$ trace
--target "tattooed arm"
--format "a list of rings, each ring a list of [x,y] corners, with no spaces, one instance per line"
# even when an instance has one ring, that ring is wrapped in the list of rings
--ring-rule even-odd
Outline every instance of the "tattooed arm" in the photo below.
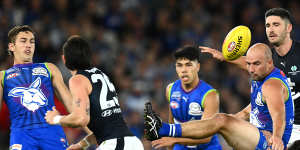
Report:
[[[72,127],[85,127],[89,123],[90,117],[90,109],[89,94],[90,94],[92,90],[92,86],[90,82],[87,78],[82,75],[75,75],[70,79],[69,84],[70,90],[73,97],[72,111],[69,115],[65,116],[60,116],[58,112],[57,112],[55,108],[53,108],[53,111],[48,111],[45,118],[48,123],[53,124],[59,124],[63,126]]]

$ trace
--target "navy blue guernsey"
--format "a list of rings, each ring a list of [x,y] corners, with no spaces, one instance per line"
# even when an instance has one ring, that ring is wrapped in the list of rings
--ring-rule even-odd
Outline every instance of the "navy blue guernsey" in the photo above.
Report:
[[[78,70],[77,73],[82,75],[88,78],[92,86],[92,91],[89,96],[90,104],[90,121],[88,126],[93,132],[97,139],[98,144],[102,143],[103,141],[115,138],[120,138],[126,136],[133,136],[123,119],[120,106],[119,107],[118,97],[114,86],[109,79],[103,72],[96,68],[92,68],[88,70]]]
[[[300,125],[300,42],[294,40],[292,46],[290,50],[287,54],[283,56],[279,56],[273,48],[272,50],[274,65],[278,68],[284,72],[287,77],[287,80],[290,87],[291,91],[292,98],[294,102],[295,112],[294,123],[298,125]]]
[[[198,84],[193,90],[189,92],[185,92],[182,87],[181,84],[181,80],[177,80],[170,86],[169,95],[170,107],[172,114],[174,118],[174,123],[181,123],[186,122],[192,120],[201,120],[203,112],[206,108],[203,106],[205,99],[206,95],[213,91],[216,92],[216,90],[214,89],[208,84],[202,80],[200,80]],[[186,148],[198,150],[204,150],[213,148],[209,146],[217,146],[221,147],[219,143],[219,141],[216,135],[214,135],[209,143],[205,144],[201,144],[196,146],[186,146]]]
[[[51,74],[46,64],[42,63],[30,63],[28,64],[21,64],[15,65],[4,72],[4,76],[2,81],[4,92],[4,99],[8,107],[10,115],[11,125],[11,130],[18,128],[28,129],[44,127],[51,126],[44,120],[45,113],[49,110],[51,110],[54,105],[54,96],[53,88],[51,80]]]

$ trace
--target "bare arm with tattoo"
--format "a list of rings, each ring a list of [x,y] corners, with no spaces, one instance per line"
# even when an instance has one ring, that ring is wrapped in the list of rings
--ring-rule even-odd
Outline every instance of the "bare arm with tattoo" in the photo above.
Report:
[[[69,115],[65,116],[60,116],[54,107],[53,111],[48,111],[45,118],[48,123],[51,124],[59,124],[63,126],[72,127],[86,127],[89,122],[90,118],[90,108],[89,95],[92,91],[92,87],[90,82],[87,78],[82,75],[75,75],[70,79],[69,84],[70,90],[73,97],[72,111]]]

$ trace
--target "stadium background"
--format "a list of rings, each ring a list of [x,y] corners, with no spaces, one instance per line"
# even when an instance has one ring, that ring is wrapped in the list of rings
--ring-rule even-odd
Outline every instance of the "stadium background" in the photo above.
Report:
[[[246,1],[240,0],[0,0],[0,70],[7,69],[13,61],[7,56],[7,32],[15,25],[27,24],[32,26],[37,33],[36,49],[34,62],[52,62],[59,66],[66,82],[70,76],[60,59],[62,43],[71,35],[78,34],[88,40],[91,45],[94,54],[92,59],[95,65],[102,69],[109,75],[116,87],[124,116],[128,125],[134,134],[142,139],[143,133],[143,106],[146,101],[151,101],[156,109],[166,122],[168,114],[168,106],[164,96],[165,86],[176,79],[176,75],[172,52],[181,46],[188,44],[209,46],[220,50],[223,41],[229,30],[238,25],[246,25],[252,30],[252,44],[258,42],[266,42],[264,26],[264,14],[267,9],[278,7],[282,7],[290,10],[294,17],[293,35],[294,39],[300,39],[300,2],[296,0],[287,0],[283,1],[275,0],[250,0]],[[221,97],[220,112],[233,113],[238,111],[249,102],[249,82],[247,73],[232,65],[214,60],[207,54],[202,54],[201,61],[200,77],[219,90]],[[0,114],[0,150],[8,150],[9,132],[9,120],[7,116],[7,109],[4,105]],[[73,143],[85,136],[80,129],[65,128],[69,142]],[[144,141],[145,150],[151,150],[150,142]],[[63,106],[56,100],[60,106],[59,110],[64,111]],[[231,149],[224,144],[224,150]]]

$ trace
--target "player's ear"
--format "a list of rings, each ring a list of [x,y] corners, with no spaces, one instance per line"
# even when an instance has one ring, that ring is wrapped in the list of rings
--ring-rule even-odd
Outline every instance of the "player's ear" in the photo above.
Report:
[[[197,65],[198,71],[200,71],[200,62],[198,62]]]
[[[15,45],[14,43],[8,43],[8,50],[12,52],[14,51]]]
[[[65,65],[65,59],[64,55],[60,56],[62,57],[62,60]]]
[[[293,26],[290,22],[288,25],[287,23],[287,30],[290,34],[291,33]]]

